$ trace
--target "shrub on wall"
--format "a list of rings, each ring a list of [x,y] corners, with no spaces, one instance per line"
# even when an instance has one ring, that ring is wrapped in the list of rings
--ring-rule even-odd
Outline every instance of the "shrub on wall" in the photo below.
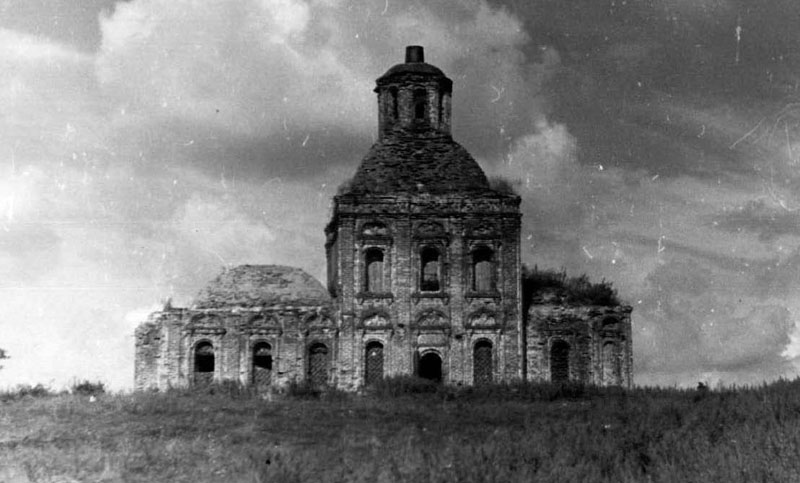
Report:
[[[498,192],[506,194],[517,194],[511,181],[501,177],[490,177],[488,180],[490,188]]]
[[[523,300],[524,307],[528,307],[535,297],[550,294],[557,299],[557,302],[573,305],[592,305],[617,306],[621,304],[618,298],[617,293],[612,284],[604,279],[598,283],[591,283],[586,273],[576,277],[568,277],[565,270],[559,272],[552,270],[539,270],[537,266],[532,269],[523,266],[522,284]]]

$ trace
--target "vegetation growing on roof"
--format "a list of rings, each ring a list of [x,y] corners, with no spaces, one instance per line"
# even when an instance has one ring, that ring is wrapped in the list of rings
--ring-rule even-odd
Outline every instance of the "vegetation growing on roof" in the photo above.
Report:
[[[522,285],[523,303],[525,310],[537,299],[546,299],[551,302],[573,305],[586,305],[617,306],[621,305],[616,289],[613,288],[612,283],[604,279],[597,283],[591,283],[586,273],[576,277],[569,277],[563,268],[561,272],[551,269],[541,270],[535,265],[532,270],[523,265]]]
[[[336,194],[341,196],[347,194],[352,191],[353,187],[353,180],[351,179],[347,179],[338,186]]]
[[[488,182],[491,189],[500,193],[513,195],[517,194],[513,186],[512,182],[505,178],[497,176],[488,178]]]

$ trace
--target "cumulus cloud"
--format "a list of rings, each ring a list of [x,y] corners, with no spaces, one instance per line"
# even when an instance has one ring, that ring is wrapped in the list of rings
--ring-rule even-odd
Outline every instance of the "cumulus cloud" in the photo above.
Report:
[[[363,128],[371,105],[363,100],[363,92],[369,92],[370,86],[364,74],[350,69],[324,48],[305,52],[303,39],[310,26],[310,5],[300,1],[280,1],[210,2],[202,8],[191,8],[187,2],[168,2],[153,0],[118,5],[114,13],[102,21],[103,41],[96,63],[98,76],[104,88],[112,92],[119,104],[119,109],[129,113],[155,114],[218,125],[233,132],[249,134],[274,131],[299,122],[312,124],[316,127],[335,124],[353,129]]]
[[[457,79],[458,96],[469,96],[472,102],[462,102],[460,120],[467,125],[491,126],[497,119],[507,119],[527,87],[519,70],[524,60],[516,47],[527,39],[515,19],[503,11],[491,9],[482,2],[466,3],[455,7],[459,14],[453,16],[444,2],[418,2],[399,8],[365,0],[355,3],[288,0],[231,2],[223,1],[210,2],[202,8],[189,8],[188,2],[166,2],[162,0],[145,0],[118,5],[115,12],[102,20],[103,42],[96,63],[100,83],[114,96],[120,112],[162,116],[213,125],[232,133],[260,136],[298,130],[313,132],[334,127],[349,136],[360,136],[375,129],[374,100],[369,94],[374,86],[374,79],[394,63],[402,62],[402,45],[420,43],[429,47],[429,58]]]
[[[634,355],[638,383],[693,384],[697,381],[750,383],[796,373],[786,354],[798,315],[790,298],[784,296],[800,287],[791,273],[794,258],[788,249],[776,254],[772,243],[796,244],[796,232],[783,222],[794,217],[785,211],[776,221],[776,213],[749,201],[759,181],[723,183],[701,177],[660,177],[643,169],[631,170],[585,162],[582,151],[592,146],[570,133],[566,125],[553,121],[541,121],[515,143],[504,163],[497,165],[497,174],[516,180],[516,187],[523,200],[523,261],[547,268],[564,269],[573,274],[588,273],[594,280],[611,279],[623,299],[634,306]],[[742,235],[731,238],[730,230]]]
[[[140,319],[141,309],[170,296],[183,305],[223,267],[243,263],[280,263],[297,265],[324,279],[323,229],[336,186],[352,173],[376,131],[373,80],[402,58],[404,45],[419,43],[428,47],[428,57],[456,80],[461,134],[481,131],[495,152],[514,136],[513,118],[529,116],[536,106],[519,102],[529,91],[520,47],[527,39],[515,17],[483,3],[416,2],[402,7],[376,2],[278,0],[218,1],[204,3],[135,0],[98,14],[101,38],[96,52],[87,53],[46,37],[2,29],[0,94],[9,108],[3,121],[0,253],[3,313],[0,338],[13,357],[3,372],[5,381],[65,383],[71,377],[102,377],[116,387],[129,386],[132,374],[131,320]]]

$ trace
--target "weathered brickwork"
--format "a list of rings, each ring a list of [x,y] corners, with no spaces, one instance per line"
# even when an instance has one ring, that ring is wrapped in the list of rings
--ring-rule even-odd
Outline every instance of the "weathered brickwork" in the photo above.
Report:
[[[607,307],[603,306],[569,306],[540,302],[529,307],[526,328],[526,345],[527,377],[532,380],[553,380],[554,365],[563,367],[569,379],[599,385],[619,385],[630,388],[633,380],[630,306]]]
[[[487,341],[494,350],[493,381],[519,379],[521,375],[519,285],[519,198],[487,191],[479,197],[457,195],[399,194],[392,196],[343,195],[335,198],[334,219],[328,228],[329,252],[339,253],[332,281],[333,291],[340,294],[338,305],[343,321],[341,334],[354,343],[352,359],[339,367],[339,380],[349,387],[360,384],[366,345],[372,341],[382,342],[384,349],[386,375],[413,374],[426,354],[434,354],[442,361],[441,376],[445,382],[471,384],[473,349],[476,342]],[[383,255],[382,292],[372,292],[367,282],[369,252],[379,249]],[[480,248],[490,254],[487,287],[476,291],[473,256]],[[434,285],[425,285],[424,261],[431,253],[436,255]]]
[[[367,154],[350,182],[335,197],[331,221],[326,228],[327,288],[299,269],[279,266],[241,266],[225,271],[204,290],[189,308],[164,307],[136,330],[136,389],[175,387],[229,380],[263,387],[284,385],[294,380],[352,391],[387,376],[413,374],[451,384],[479,384],[527,379],[570,379],[600,384],[631,385],[630,307],[569,307],[538,303],[522,314],[519,196],[492,189],[478,163],[450,136],[452,83],[438,68],[424,62],[422,47],[408,47],[406,62],[395,66],[377,80],[379,139]]]

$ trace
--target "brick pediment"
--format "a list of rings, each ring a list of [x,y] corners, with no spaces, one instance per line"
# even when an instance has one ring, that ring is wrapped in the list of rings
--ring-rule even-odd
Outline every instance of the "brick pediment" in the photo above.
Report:
[[[379,314],[373,314],[373,315],[366,317],[360,321],[359,328],[370,329],[389,329],[393,327],[389,319],[383,315]]]
[[[332,328],[336,326],[332,319],[324,315],[320,314],[312,314],[304,319],[304,322],[307,328],[313,329],[320,328]]]
[[[420,314],[412,325],[415,329],[422,330],[449,329],[451,325],[448,317],[436,310],[429,310]]]
[[[445,229],[443,225],[437,222],[422,222],[417,225],[414,231],[414,236],[417,238],[446,238],[447,236]]]
[[[271,315],[267,316],[261,315],[253,316],[241,326],[241,330],[253,334],[268,334],[273,333],[280,334],[283,330],[283,325],[277,317]]]
[[[469,329],[497,329],[502,327],[502,323],[493,312],[481,311],[470,316],[464,326]]]
[[[189,333],[215,335],[223,334],[226,332],[225,325],[225,320],[220,316],[209,314],[199,314],[192,317],[188,323],[184,326],[184,331]]]

